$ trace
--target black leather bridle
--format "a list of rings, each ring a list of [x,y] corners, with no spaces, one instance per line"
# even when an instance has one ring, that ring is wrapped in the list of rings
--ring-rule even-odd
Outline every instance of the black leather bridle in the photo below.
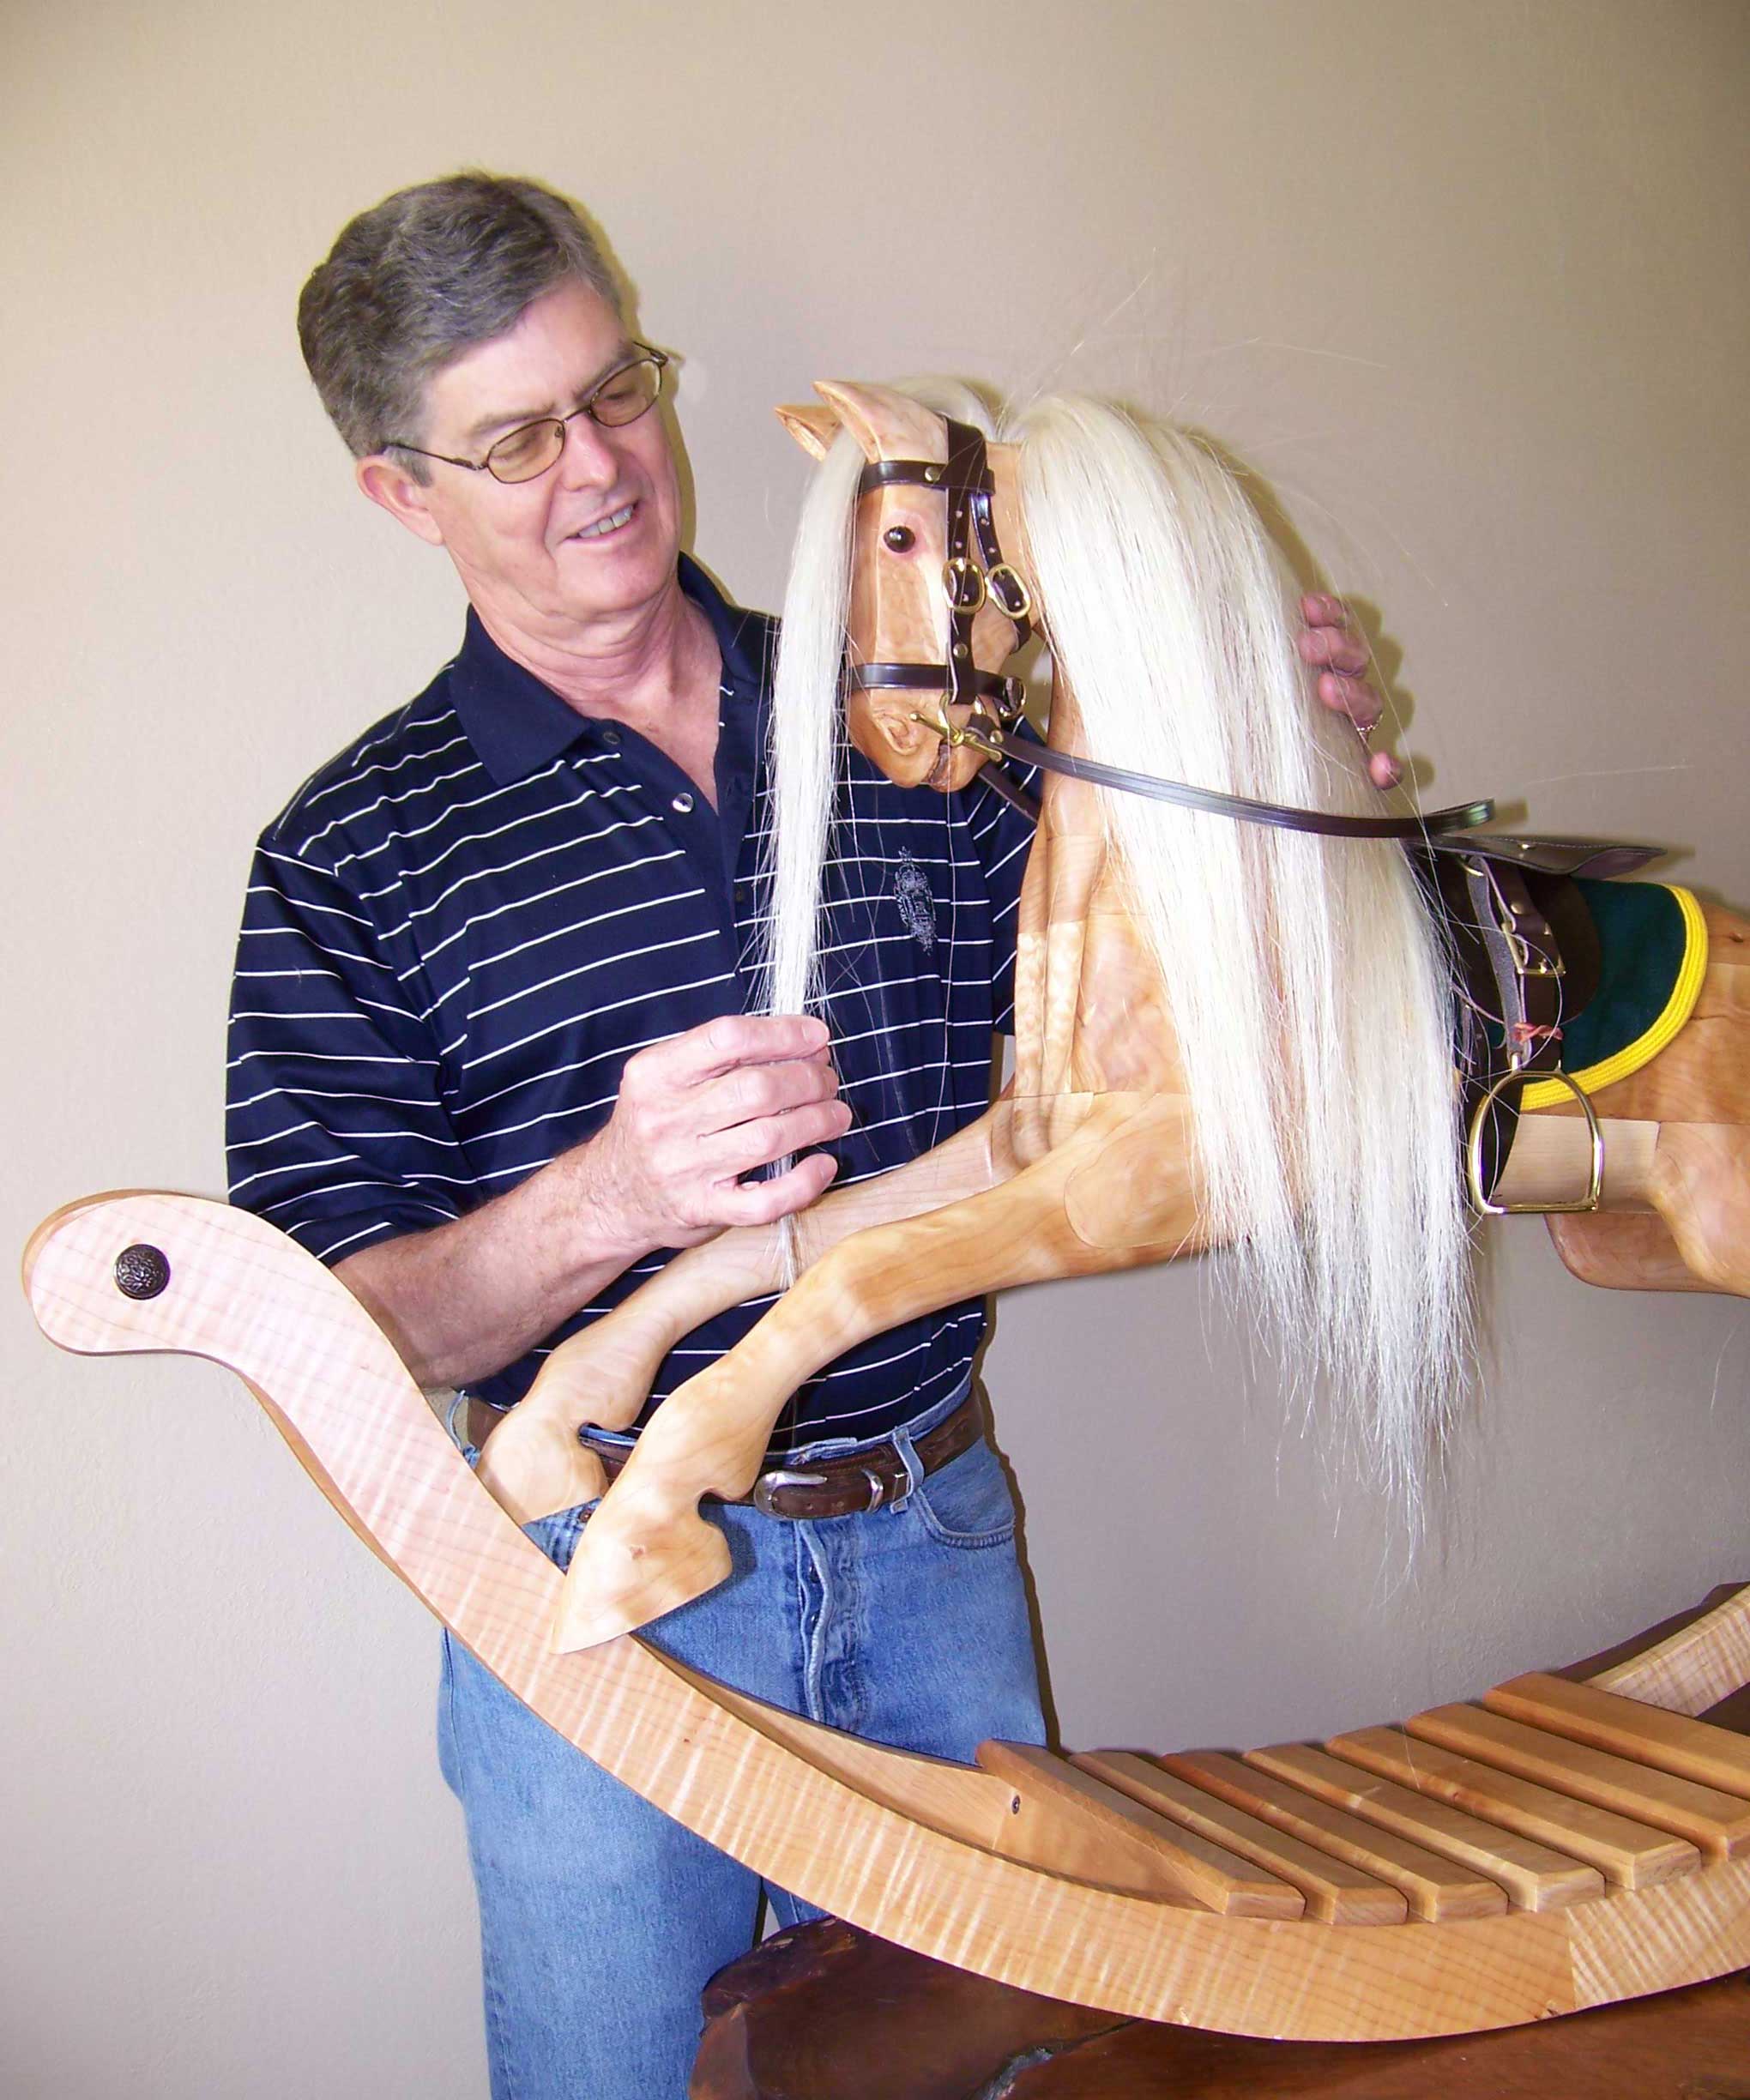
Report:
[[[943,692],[948,706],[966,705],[998,732],[1020,720],[1024,696],[1020,679],[978,669],[973,660],[972,630],[976,615],[989,600],[1010,619],[1015,637],[1011,655],[1023,648],[1032,635],[1030,595],[1020,574],[1004,557],[998,540],[993,510],[993,487],[986,440],[975,427],[944,417],[950,450],[947,462],[904,459],[876,461],[865,468],[858,483],[859,496],[896,485],[939,491],[947,503],[946,546],[942,581],[950,620],[946,663],[866,662],[849,667],[847,683],[854,690],[889,689]]]

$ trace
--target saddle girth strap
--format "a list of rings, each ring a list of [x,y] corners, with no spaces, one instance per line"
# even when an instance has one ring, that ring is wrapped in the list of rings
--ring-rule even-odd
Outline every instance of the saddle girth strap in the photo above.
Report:
[[[1468,1192],[1475,1208],[1489,1211],[1512,1151],[1524,1089],[1534,1079],[1561,1077],[1563,1027],[1589,1003],[1600,978],[1598,937],[1577,884],[1569,876],[1532,871],[1492,850],[1466,851],[1461,841],[1409,852],[1412,870],[1445,928],[1454,971],[1455,1052],[1466,1138],[1464,1163]],[[1594,1126],[1594,1182],[1584,1200],[1557,1208],[1591,1208],[1596,1204],[1600,1162],[1596,1123],[1578,1087],[1572,1089]]]

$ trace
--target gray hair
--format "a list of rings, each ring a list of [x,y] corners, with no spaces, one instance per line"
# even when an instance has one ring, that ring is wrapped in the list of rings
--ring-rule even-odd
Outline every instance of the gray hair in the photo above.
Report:
[[[395,438],[423,436],[423,397],[426,380],[462,352],[506,333],[528,305],[568,277],[582,281],[621,312],[620,290],[599,242],[570,202],[533,181],[469,171],[402,190],[351,220],[302,288],[297,324],[305,361],[329,414],[355,458],[385,450]],[[423,460],[402,452],[402,463],[422,482],[431,471]]]

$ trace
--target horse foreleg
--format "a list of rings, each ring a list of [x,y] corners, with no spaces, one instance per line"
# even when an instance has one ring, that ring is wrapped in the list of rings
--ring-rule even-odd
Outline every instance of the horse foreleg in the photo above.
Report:
[[[715,1586],[730,1571],[724,1534],[698,1515],[702,1496],[744,1497],[763,1468],[773,1425],[787,1399],[808,1377],[856,1344],[908,1319],[965,1298],[1022,1283],[1161,1261],[1200,1246],[1188,1105],[1182,1097],[1098,1098],[1065,1143],[994,1189],[843,1240],[808,1270],[735,1349],[670,1396],[643,1431],[633,1456],[585,1529],[565,1584],[552,1643],[560,1650],[590,1645],[642,1625]]]
[[[626,1430],[643,1409],[663,1359],[685,1335],[729,1307],[783,1287],[782,1228],[737,1228],[676,1255],[665,1268],[618,1306],[553,1350],[526,1397],[494,1430],[481,1456],[477,1476],[510,1514],[523,1524],[602,1495],[606,1483],[601,1461],[578,1437],[581,1427]],[[793,1221],[797,1264],[804,1270],[836,1243],[854,1234],[976,1194],[1013,1173],[1011,1104],[1005,1100],[976,1122],[898,1169],[829,1193]]]

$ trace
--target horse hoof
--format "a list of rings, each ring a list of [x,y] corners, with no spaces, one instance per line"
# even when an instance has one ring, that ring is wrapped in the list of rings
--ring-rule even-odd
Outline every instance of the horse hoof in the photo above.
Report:
[[[614,1521],[610,1502],[606,1502],[584,1528],[564,1586],[548,1644],[552,1651],[564,1653],[596,1645],[643,1626],[717,1587],[731,1572],[731,1554],[723,1532],[691,1511],[664,1524],[659,1535],[639,1536],[631,1528]]]

